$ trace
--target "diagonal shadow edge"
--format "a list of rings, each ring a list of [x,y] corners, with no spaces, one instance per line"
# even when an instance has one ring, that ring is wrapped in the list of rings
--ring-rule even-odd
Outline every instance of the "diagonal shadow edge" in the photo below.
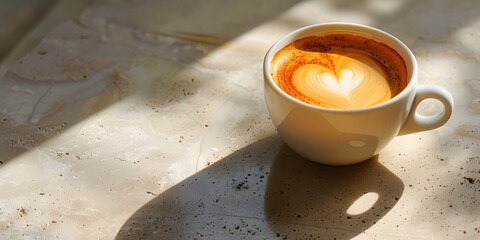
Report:
[[[117,69],[129,65],[136,64],[136,51],[141,51],[134,49],[130,59],[117,62],[112,65],[106,65],[107,69],[101,73],[101,79],[85,86],[81,90],[84,94],[96,90],[97,94],[75,102],[58,101],[37,123],[27,123],[17,122],[6,114],[0,112],[0,131],[2,135],[0,142],[0,164],[6,163],[17,156],[33,149],[49,139],[63,132],[73,126],[126,97],[131,96],[132,93],[128,91],[128,85],[135,84],[119,75]],[[273,18],[295,5],[301,0],[295,0],[278,5],[273,11],[261,12],[266,8],[258,8],[245,6],[239,8],[229,4],[228,9],[241,19],[254,13],[255,18],[250,17],[241,27],[233,28],[226,37],[222,38],[220,42],[205,41],[201,34],[196,37],[182,33],[174,33],[164,37],[177,39],[179,43],[206,45],[209,50],[203,55],[196,55],[186,61],[179,64],[187,67],[205,57],[216,49],[240,36],[244,33]],[[64,83],[51,81],[36,82],[32,79],[16,76],[8,72],[3,78],[10,76],[12,79],[3,80],[10,88],[17,82],[24,84],[32,84],[38,88],[30,90],[39,97],[30,100],[26,99],[21,107],[35,110],[36,106],[41,104],[42,98],[52,96],[51,88],[57,84],[61,85]],[[88,10],[71,25],[84,31],[93,31],[95,35],[101,35],[98,29],[92,28],[85,21],[85,15],[102,6],[98,3]],[[42,57],[45,53],[41,48],[46,46],[43,41],[25,57],[35,55]],[[205,23],[200,29],[210,29],[223,22],[219,21],[214,23]],[[201,21],[197,18],[202,16],[196,13],[190,20],[198,25]],[[136,26],[123,26],[134,35]],[[70,39],[66,36],[66,44],[76,44],[77,39]],[[81,52],[68,56],[73,59],[81,56],[85,52]],[[192,6],[187,9],[179,9],[178,14],[183,12],[188,13],[190,9],[196,9]],[[105,89],[99,93],[97,89],[99,84],[103,84]],[[52,31],[54,32],[66,27],[64,23]],[[255,6],[255,1],[240,3],[243,5],[247,4]],[[118,25],[114,15],[111,26]],[[171,64],[176,62],[169,59],[165,60]],[[182,102],[182,97],[175,102]],[[180,71],[184,68],[179,68],[174,71]],[[47,40],[52,35],[46,35]],[[202,84],[196,84],[198,89]],[[258,11],[257,13],[251,11],[251,9]],[[67,28],[71,27],[67,21]],[[126,14],[120,11],[119,15]],[[152,30],[154,35],[157,30]],[[159,31],[159,36],[164,35]],[[175,73],[169,73],[170,77]],[[224,17],[229,14],[225,12]],[[212,4],[216,1],[211,0]],[[85,38],[85,35],[79,37]]]

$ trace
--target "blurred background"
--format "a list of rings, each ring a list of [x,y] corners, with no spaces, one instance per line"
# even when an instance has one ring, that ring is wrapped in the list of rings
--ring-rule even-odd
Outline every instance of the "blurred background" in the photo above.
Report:
[[[59,0],[1,0],[0,9],[0,20],[1,24],[0,33],[0,61],[4,59],[15,46],[18,42],[42,20],[58,1]]]
[[[67,19],[72,19],[79,15],[83,10],[93,2],[93,0],[0,0],[0,65],[5,65],[17,59],[30,50],[34,46],[38,44],[45,35],[54,27]]]

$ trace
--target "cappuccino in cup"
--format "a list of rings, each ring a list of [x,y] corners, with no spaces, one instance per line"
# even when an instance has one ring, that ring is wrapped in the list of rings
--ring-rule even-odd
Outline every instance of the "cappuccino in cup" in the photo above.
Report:
[[[372,27],[351,23],[323,23],[304,27],[289,33],[273,44],[266,54],[263,62],[264,92],[266,105],[271,119],[283,141],[292,149],[305,158],[322,164],[338,166],[354,164],[370,159],[377,154],[396,136],[430,130],[440,127],[447,122],[453,111],[453,98],[447,90],[439,86],[418,84],[418,65],[412,52],[403,42],[386,32]],[[417,106],[426,99],[437,99],[444,108],[434,116],[425,116],[417,111]]]
[[[311,36],[295,40],[278,51],[274,56],[271,62],[270,74],[278,86],[289,95],[309,104],[327,108],[344,109],[353,109],[374,106],[390,99],[402,91],[408,84],[405,62],[396,50],[383,43],[357,35],[338,33],[320,36]]]

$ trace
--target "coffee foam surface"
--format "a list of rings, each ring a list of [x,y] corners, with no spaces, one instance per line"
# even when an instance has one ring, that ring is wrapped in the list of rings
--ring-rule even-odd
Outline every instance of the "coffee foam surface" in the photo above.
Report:
[[[372,106],[386,101],[400,92],[407,85],[405,64],[397,52],[384,44],[372,40],[357,36],[342,34],[317,37],[309,37],[298,40],[286,46],[275,55],[272,61],[271,75],[276,82],[287,94],[308,103],[328,108],[347,109],[352,109]]]

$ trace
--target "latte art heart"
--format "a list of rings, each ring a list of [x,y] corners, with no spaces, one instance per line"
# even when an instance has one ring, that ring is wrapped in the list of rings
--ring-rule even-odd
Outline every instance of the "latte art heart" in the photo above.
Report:
[[[279,87],[289,95],[307,103],[323,107],[341,109],[352,109],[373,106],[389,100],[404,89],[408,83],[405,63],[399,54],[393,49],[382,43],[362,37],[348,34],[330,34],[332,35],[306,37],[292,42],[276,53],[271,62],[272,64],[270,72]]]
[[[363,76],[357,76],[359,75],[354,73],[351,69],[342,69],[338,78],[331,73],[327,72],[320,75],[323,84],[324,84],[329,88],[347,97],[353,89],[354,89],[364,81]]]
[[[297,91],[303,95],[324,103],[329,103],[336,108],[346,108],[344,109],[366,107],[378,104],[391,98],[391,92],[383,69],[377,63],[373,62],[366,64],[365,61],[372,61],[362,56],[344,56],[331,54],[335,64],[335,69],[331,70],[320,65],[311,64],[303,65],[296,70],[293,76],[292,82]]]

